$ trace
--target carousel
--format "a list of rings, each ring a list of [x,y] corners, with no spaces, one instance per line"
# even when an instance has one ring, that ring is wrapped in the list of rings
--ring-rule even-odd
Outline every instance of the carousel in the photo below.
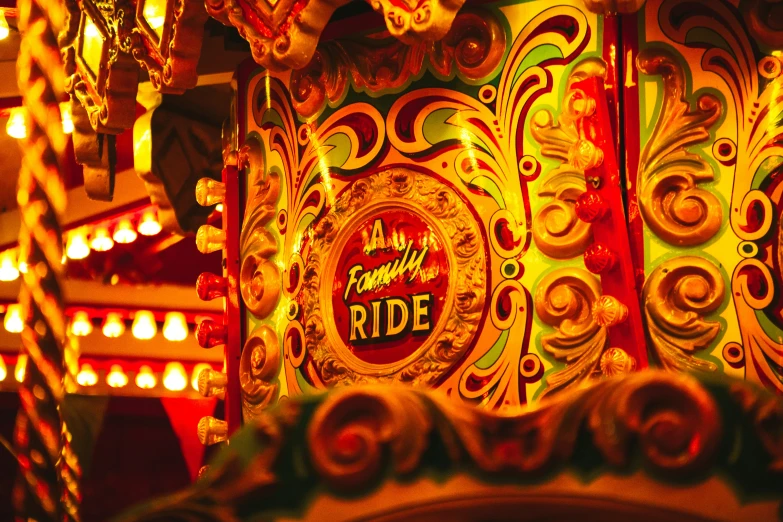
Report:
[[[17,184],[2,182],[15,210],[0,217],[0,275],[17,270],[16,295],[0,288],[0,311],[21,347],[13,355],[19,406],[9,447],[18,470],[12,497],[16,520],[85,521],[80,505],[91,500],[81,486],[92,460],[78,399],[113,393],[134,379],[138,395],[162,393],[176,411],[203,445],[189,462],[194,481],[176,492],[153,491],[117,521],[422,520],[770,521],[783,519],[783,63],[783,2],[770,0],[26,0],[3,2],[0,32],[18,37],[18,106],[0,99],[7,130],[21,144]],[[154,339],[142,349],[88,339],[93,326],[121,336],[127,325],[136,339]]]

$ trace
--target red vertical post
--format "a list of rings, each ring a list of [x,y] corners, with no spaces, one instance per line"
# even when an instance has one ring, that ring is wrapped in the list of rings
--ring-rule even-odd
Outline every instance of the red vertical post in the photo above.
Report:
[[[601,152],[602,160],[585,170],[587,191],[583,197],[585,201],[598,202],[602,210],[592,222],[594,243],[585,251],[585,264],[589,270],[600,275],[603,295],[614,298],[627,308],[627,317],[618,323],[608,326],[609,346],[620,348],[635,359],[637,370],[647,367],[647,352],[639,302],[639,292],[635,278],[622,193],[622,179],[615,153],[617,140],[612,131],[611,117],[606,99],[603,79],[593,77],[575,84],[574,88],[582,91],[595,102],[594,111],[581,120],[585,137]]]
[[[226,234],[224,275],[227,280],[228,289],[225,301],[225,323],[228,327],[225,348],[226,372],[228,376],[225,404],[225,417],[229,435],[241,426],[241,397],[239,379],[239,365],[241,354],[244,325],[240,304],[239,276],[240,264],[239,244],[241,223],[240,218],[240,187],[239,172],[236,166],[226,166],[222,172],[222,179],[226,189],[224,207],[222,218],[222,227]]]

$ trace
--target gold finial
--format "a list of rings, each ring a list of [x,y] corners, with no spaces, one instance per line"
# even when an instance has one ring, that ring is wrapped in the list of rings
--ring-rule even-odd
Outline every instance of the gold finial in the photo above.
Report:
[[[210,369],[203,369],[198,376],[198,390],[201,395],[205,397],[217,397],[222,400],[224,400],[227,383],[227,377],[224,373]]]
[[[592,309],[593,318],[600,326],[611,327],[621,323],[627,319],[628,313],[628,308],[614,297],[605,295],[594,302]]]
[[[226,189],[224,183],[206,177],[201,179],[197,182],[196,189],[196,199],[200,206],[212,206],[224,202]]]
[[[222,230],[210,225],[203,225],[197,230],[196,240],[196,244],[199,251],[204,254],[208,254],[221,249],[225,248],[226,236],[225,231]]]
[[[198,424],[198,438],[201,443],[205,445],[212,445],[227,440],[228,429],[225,421],[217,419],[211,416],[202,417]]]
[[[623,375],[632,372],[636,369],[636,359],[620,348],[613,347],[605,351],[602,355],[600,361],[600,367],[603,374],[608,377],[619,375]]]

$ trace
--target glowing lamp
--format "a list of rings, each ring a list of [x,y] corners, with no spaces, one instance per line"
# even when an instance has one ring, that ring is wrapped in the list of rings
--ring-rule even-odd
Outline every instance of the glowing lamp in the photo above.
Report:
[[[23,331],[24,327],[24,322],[22,316],[22,309],[20,304],[12,304],[8,306],[4,320],[4,328],[10,333],[19,333]]]
[[[163,337],[170,341],[182,341],[186,339],[188,335],[188,326],[184,314],[177,312],[170,312],[166,314],[163,329]]]
[[[215,208],[216,211],[222,213],[224,209],[224,207],[222,203],[218,204],[217,204]]]
[[[2,11],[0,11],[0,40],[4,40],[8,37],[10,33],[10,29],[7,21]]]
[[[82,229],[71,233],[69,236],[66,247],[66,254],[68,258],[78,260],[86,258],[90,252],[90,247],[87,241],[86,235]]]
[[[10,282],[16,280],[19,276],[19,271],[15,264],[14,256],[12,251],[5,251],[0,258],[0,281]]]
[[[113,238],[115,242],[123,244],[129,244],[136,240],[137,234],[130,219],[126,218],[119,221],[113,235]]]
[[[128,384],[128,378],[119,364],[112,365],[108,374],[107,373],[106,381],[109,386],[115,388],[122,388]]]
[[[163,375],[163,384],[165,388],[171,391],[179,391],[183,390],[187,387],[188,383],[187,375],[182,364],[177,362],[171,362],[166,365]]]
[[[147,365],[143,365],[140,369],[135,378],[135,382],[137,386],[142,389],[151,389],[155,387],[157,383],[157,380],[154,373],[151,368]]]
[[[1,355],[0,358],[0,382],[4,381],[6,379],[7,375],[7,368],[4,360]]]
[[[114,245],[114,241],[109,233],[108,229],[104,226],[99,226],[93,232],[92,238],[90,245],[93,250],[100,252],[109,251]]]
[[[18,358],[16,363],[14,375],[17,382],[23,382],[25,377],[27,360],[28,360],[28,356],[25,354],[20,354]]]
[[[125,324],[120,314],[113,312],[107,313],[107,315],[102,328],[103,335],[109,338],[116,338],[121,336],[125,331]]]
[[[74,128],[73,120],[72,119],[71,106],[70,102],[63,102],[59,104],[61,114],[63,134],[70,134],[73,132]]]
[[[85,311],[79,311],[74,314],[71,324],[71,332],[77,336],[86,336],[93,332],[93,326],[89,316]]]
[[[147,236],[153,236],[159,233],[163,229],[157,218],[155,211],[149,210],[144,212],[139,222],[137,229],[140,234]]]
[[[154,316],[151,311],[141,310],[136,312],[132,326],[132,333],[135,338],[142,340],[148,340],[153,338],[157,332],[157,325]]]
[[[198,381],[199,383],[199,376],[202,371],[207,370],[212,370],[211,364],[203,363],[197,363],[194,368],[191,375],[191,385],[195,391],[199,391]]]
[[[28,264],[24,261],[20,261],[18,265],[18,269],[20,273],[25,274],[27,273],[28,268]]]
[[[6,126],[6,131],[9,136],[16,139],[23,139],[27,137],[26,114],[24,108],[20,107],[10,109],[9,117]]]
[[[86,363],[82,365],[80,370],[76,377],[76,381],[80,386],[87,387],[94,386],[98,381],[98,376],[97,374],[90,364]]]

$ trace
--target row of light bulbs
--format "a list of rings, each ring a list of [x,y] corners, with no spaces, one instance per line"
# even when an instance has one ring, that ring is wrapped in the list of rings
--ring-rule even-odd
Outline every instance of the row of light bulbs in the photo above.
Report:
[[[184,341],[189,334],[188,322],[184,314],[180,312],[166,312],[162,332],[164,339],[171,341]],[[131,329],[132,334],[136,339],[147,340],[154,338],[157,333],[158,329],[154,314],[147,310],[135,311]],[[110,338],[116,338],[122,336],[126,330],[125,322],[121,314],[114,312],[108,312],[100,329],[104,336]],[[21,305],[17,304],[11,304],[7,308],[3,323],[6,330],[11,333],[21,333],[24,328]],[[78,311],[74,313],[70,326],[71,333],[76,336],[83,337],[91,334],[94,328],[91,319],[86,311]]]
[[[91,251],[105,252],[113,248],[115,243],[126,244],[134,242],[140,234],[146,236],[153,236],[163,230],[154,209],[144,211],[135,228],[130,218],[124,218],[117,222],[112,234],[108,225],[97,225],[89,235],[85,227],[68,232],[65,250],[65,257],[75,260],[80,260],[88,257]],[[15,250],[8,250],[0,254],[0,281],[10,282],[16,280],[21,273],[26,273],[27,265],[24,261],[17,262]]]
[[[189,383],[194,390],[198,390],[198,375],[205,370],[213,370],[212,365],[205,363],[199,363],[194,366],[190,380],[183,365],[178,362],[168,362],[160,376],[163,387],[170,391],[184,391]],[[158,376],[149,365],[142,365],[134,378],[135,386],[141,389],[154,389],[158,384]],[[108,386],[114,388],[123,388],[129,384],[130,380],[120,364],[113,364],[105,375],[105,381]],[[92,387],[98,384],[99,376],[90,363],[82,363],[76,378],[77,383],[83,387]],[[27,354],[20,354],[17,359],[14,370],[14,379],[20,383],[24,381],[27,358]],[[0,355],[0,381],[4,381],[9,373],[4,359]]]

